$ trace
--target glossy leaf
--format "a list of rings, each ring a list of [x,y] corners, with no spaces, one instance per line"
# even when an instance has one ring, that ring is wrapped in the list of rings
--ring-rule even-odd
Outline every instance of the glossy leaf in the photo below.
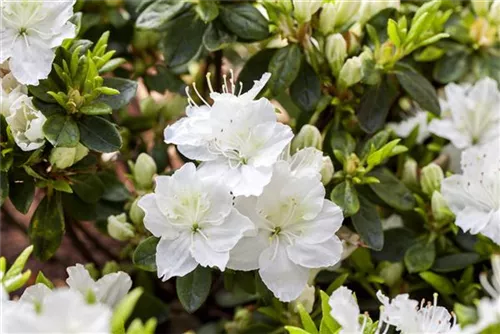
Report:
[[[176,283],[176,289],[178,298],[186,311],[192,313],[201,307],[207,298],[209,294],[212,282],[212,278],[211,269],[200,266],[198,266],[194,271],[182,277],[177,278]]]

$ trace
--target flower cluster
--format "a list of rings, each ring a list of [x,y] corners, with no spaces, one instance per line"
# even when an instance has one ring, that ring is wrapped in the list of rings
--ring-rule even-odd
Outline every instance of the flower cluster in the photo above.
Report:
[[[165,142],[176,144],[180,152],[187,157],[202,162],[197,170],[193,163],[186,164],[171,176],[156,177],[155,193],[146,195],[138,203],[145,212],[144,226],[160,240],[157,246],[156,263],[159,276],[166,280],[174,276],[183,276],[195,269],[197,265],[246,271],[258,270],[263,281],[279,300],[288,301],[296,299],[306,287],[311,269],[333,266],[340,260],[343,245],[335,234],[344,219],[341,208],[325,198],[325,189],[322,182],[323,153],[314,148],[305,148],[290,155],[289,148],[293,135],[289,127],[278,122],[273,105],[265,98],[254,100],[269,78],[268,72],[245,94],[234,94],[236,86],[232,79],[223,88],[223,93],[212,92],[213,105],[197,106],[192,99],[186,117],[165,129]]]
[[[22,151],[30,151],[35,150],[44,145],[45,140],[42,128],[47,118],[33,105],[32,98],[27,95],[28,91],[26,86],[18,82],[10,70],[6,63],[1,65],[0,74],[1,96],[0,95],[1,103],[0,114],[4,116],[6,121],[10,128],[16,144]]]
[[[52,290],[43,283],[38,283],[27,288],[18,301],[8,301],[8,295],[3,294],[2,303],[3,313],[1,327],[2,333],[107,333],[111,333],[111,320],[113,309],[124,297],[132,286],[132,282],[128,274],[121,272],[107,274],[95,282],[83,265],[78,264],[75,266],[67,268],[68,276],[66,282],[69,287],[56,288]]]

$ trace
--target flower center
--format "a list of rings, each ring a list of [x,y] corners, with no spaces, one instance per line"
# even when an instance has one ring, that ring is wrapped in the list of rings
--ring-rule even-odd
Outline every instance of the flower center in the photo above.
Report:
[[[191,228],[193,233],[195,233],[199,231],[200,229],[200,228],[199,224],[195,222],[195,223],[192,224],[192,228]]]

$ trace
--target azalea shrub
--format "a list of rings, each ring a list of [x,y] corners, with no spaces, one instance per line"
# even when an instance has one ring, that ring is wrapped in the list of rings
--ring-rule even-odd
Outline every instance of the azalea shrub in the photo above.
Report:
[[[2,244],[7,242],[11,228],[24,232],[30,246],[17,255],[3,245],[0,261],[1,333],[169,333],[228,334],[259,333],[324,334],[351,333],[499,333],[500,325],[500,1],[294,0],[225,1],[197,0],[5,1],[0,4],[1,162]],[[63,277],[48,270],[50,263],[67,263],[63,251],[70,244],[87,262],[64,264],[67,274]]]

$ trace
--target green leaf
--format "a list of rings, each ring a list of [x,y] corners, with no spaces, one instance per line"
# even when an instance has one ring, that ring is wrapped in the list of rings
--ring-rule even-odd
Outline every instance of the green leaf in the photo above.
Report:
[[[444,256],[436,259],[432,270],[438,272],[451,272],[464,269],[468,266],[479,262],[481,259],[480,255],[476,253],[459,253],[457,254],[453,254]]]
[[[34,246],[28,246],[27,248],[23,250],[19,256],[16,259],[12,265],[2,278],[3,283],[4,282],[13,278],[21,274],[24,269],[24,268],[29,257],[32,254]]]
[[[297,327],[291,326],[285,326],[285,329],[291,334],[308,334],[313,333],[308,331],[307,331]],[[314,332],[317,333],[317,332],[318,331]]]
[[[135,266],[143,270],[153,272],[157,270],[156,265],[156,247],[160,239],[152,236],[144,240],[138,245],[133,254],[133,262]]]
[[[360,208],[358,212],[351,217],[353,225],[360,236],[362,241],[370,248],[379,251],[383,248],[384,242],[384,236],[381,221],[375,205],[362,196],[359,196]]]
[[[372,152],[378,150],[384,146],[387,142],[389,140],[390,134],[387,130],[382,130],[369,139],[363,146],[361,151],[359,155],[360,159],[364,159]]]
[[[49,289],[53,289],[54,287],[53,283],[44,275],[42,271],[39,271],[37,276],[36,279],[35,283],[38,284],[40,283],[46,285]]]
[[[97,175],[93,174],[80,174],[82,175],[77,175],[71,178],[72,183],[71,187],[81,200],[87,203],[92,204],[97,202],[100,198],[104,192],[105,188],[103,183]]]
[[[75,194],[64,193],[62,195],[63,207],[67,215],[77,220],[84,220],[91,221],[96,219],[96,203],[87,203],[83,201]]]
[[[425,240],[420,240],[415,243],[409,248],[407,250],[404,257],[404,261],[407,268],[410,273],[422,272],[427,270],[431,268],[435,260],[436,254],[435,246],[433,242],[429,243]]]
[[[124,202],[130,199],[130,193],[127,188],[123,182],[119,180],[114,172],[103,172],[98,175],[104,186],[104,191],[102,195],[102,199],[113,202]]]
[[[208,23],[214,20],[219,14],[219,8],[217,2],[215,2],[211,0],[200,0],[197,6],[196,7],[196,11],[201,19],[206,23]]]
[[[377,183],[369,184],[369,187],[386,203],[390,206],[398,210],[405,211],[411,210],[415,207],[416,203],[415,199],[411,191],[387,168],[377,168],[367,175],[375,177],[381,182]]]
[[[373,133],[380,129],[384,124],[390,109],[392,105],[399,93],[397,86],[391,77],[385,77],[376,85],[370,86],[362,97],[357,110],[357,115],[360,126],[366,133]]]
[[[244,40],[251,41],[259,41],[265,39],[269,36],[269,23],[266,19],[255,7],[250,4],[236,4],[232,5],[225,5],[220,7],[220,14],[219,16],[226,27],[233,33]]]
[[[16,172],[11,174],[9,189],[9,197],[11,201],[18,211],[24,214],[28,212],[33,200],[35,192],[35,184],[34,179],[21,169],[16,169]]]
[[[78,143],[80,139],[80,132],[77,124],[71,116],[59,114],[54,114],[47,119],[43,126],[43,131],[45,136],[50,143],[56,147],[75,147]]]
[[[449,56],[445,56],[438,60],[435,65],[433,71],[433,78],[437,81],[444,84],[457,81],[464,76],[470,70],[471,58],[466,52],[458,52],[454,54]]]
[[[350,181],[344,181],[334,187],[332,191],[330,196],[331,200],[342,208],[344,213],[344,217],[348,217],[353,215],[357,213],[360,208],[360,204],[356,189],[354,187]]]
[[[111,88],[118,90],[121,94],[111,95],[102,95],[96,100],[110,106],[112,110],[117,110],[125,106],[129,103],[131,99],[135,97],[138,85],[139,84],[135,81],[122,78],[112,77],[106,77],[103,82],[103,86]]]
[[[302,324],[302,325],[306,331],[306,333],[314,334],[318,334],[318,331],[314,322],[309,314],[301,303],[297,303],[297,307]]]
[[[124,58],[113,58],[104,64],[99,70],[99,74],[105,73],[113,71],[123,64],[126,63],[127,60]]]
[[[192,313],[202,306],[209,294],[212,282],[212,278],[211,269],[206,267],[198,266],[194,271],[182,277],[177,278],[176,283],[176,289],[179,300],[187,312]]]
[[[52,78],[47,78],[49,79],[40,80],[38,85],[34,86],[28,86],[29,92],[35,97],[46,103],[56,103],[55,99],[50,95],[46,93],[50,91],[57,92],[61,90],[61,89],[58,85]]]
[[[184,13],[168,23],[165,31],[160,42],[160,48],[163,52],[165,63],[170,67],[176,67],[186,64],[196,56],[203,47],[202,39],[207,25],[192,11],[189,11]]]
[[[9,174],[8,176],[7,172],[0,172],[0,207],[4,205],[3,204],[9,195]]]
[[[393,153],[403,153],[398,150],[394,151],[397,148],[398,143],[402,140],[399,138],[388,143],[381,148],[374,152],[370,154],[367,158],[367,163],[369,167],[373,167],[379,165],[387,159],[392,156],[396,154]],[[405,148],[404,147],[404,146],[398,146],[399,147]]]
[[[413,99],[419,104],[421,108],[436,115],[440,115],[440,107],[439,102],[435,88],[432,85],[428,80],[409,65],[402,63],[397,63],[395,67],[395,73],[398,80],[402,87],[408,94]]]
[[[394,228],[384,231],[384,240],[390,240],[390,242],[385,242],[382,250],[378,252],[374,252],[373,255],[378,261],[383,261],[398,262],[402,261],[407,250],[414,240],[415,237],[413,231],[403,228]]]
[[[51,196],[46,195],[39,204],[31,220],[28,233],[30,240],[34,247],[34,254],[40,261],[45,261],[51,258],[55,253],[61,244],[65,229],[65,225],[60,193],[56,192]]]
[[[337,277],[328,287],[326,291],[327,294],[330,295],[338,288],[344,284],[347,279],[349,275],[349,273],[344,273]]]
[[[158,1],[153,1],[151,5],[146,8],[138,17],[135,23],[136,27],[142,29],[157,29],[159,30],[163,28],[167,22],[177,16],[182,12],[189,8],[188,3],[180,2],[176,4],[169,0],[160,0]]]
[[[270,59],[272,59],[277,49],[263,49],[251,57],[245,64],[238,77],[238,81],[243,85],[242,94],[250,89],[251,89],[254,84],[254,81],[260,79],[263,73],[267,72],[269,67]]]
[[[443,276],[428,271],[419,273],[420,277],[428,283],[437,291],[441,294],[447,296],[453,294],[455,290],[454,285],[450,280]]]
[[[119,150],[122,144],[122,140],[120,134],[116,128],[115,125],[101,117],[97,116],[88,116],[81,119],[78,124],[80,131],[80,141],[88,148],[97,152],[110,153]]]
[[[321,83],[318,76],[308,62],[303,61],[300,67],[300,69],[296,78],[290,86],[290,95],[295,104],[307,113],[313,113],[321,97]]]
[[[338,150],[342,151],[346,156],[355,151],[356,146],[356,142],[350,133],[341,130],[339,131],[332,131],[330,141],[331,146],[332,150]]]
[[[320,325],[320,333],[336,333],[340,326],[333,318],[331,315],[331,308],[328,302],[329,301],[329,297],[324,291],[320,291],[321,302],[322,318]]]
[[[89,115],[103,115],[110,114],[112,113],[112,109],[108,104],[101,102],[95,102],[88,105],[83,106],[79,111],[84,114]]]
[[[398,29],[399,31],[397,23],[392,19],[389,19],[387,23],[387,33],[390,39],[394,44],[397,48],[398,47],[401,45],[401,40],[399,36]]]
[[[291,44],[278,50],[274,55],[269,64],[269,71],[271,74],[271,78],[269,79],[268,86],[274,95],[278,95],[290,86],[297,77],[300,69],[302,56],[299,47],[295,44]]]
[[[225,30],[223,25],[218,21],[213,21],[208,27],[203,36],[203,43],[208,51],[214,51],[223,49],[227,47],[232,43],[236,42],[237,36],[230,33]]]
[[[183,92],[186,85],[184,83],[179,77],[170,70],[164,66],[156,66],[157,74],[155,75],[151,75],[147,74],[144,79],[146,85],[149,89],[162,93],[164,93],[166,89],[172,92],[177,93]]]
[[[114,310],[111,320],[111,334],[125,334],[125,324],[128,319],[132,313],[139,299],[143,293],[143,289],[139,287],[133,290],[126,295],[118,304]]]

